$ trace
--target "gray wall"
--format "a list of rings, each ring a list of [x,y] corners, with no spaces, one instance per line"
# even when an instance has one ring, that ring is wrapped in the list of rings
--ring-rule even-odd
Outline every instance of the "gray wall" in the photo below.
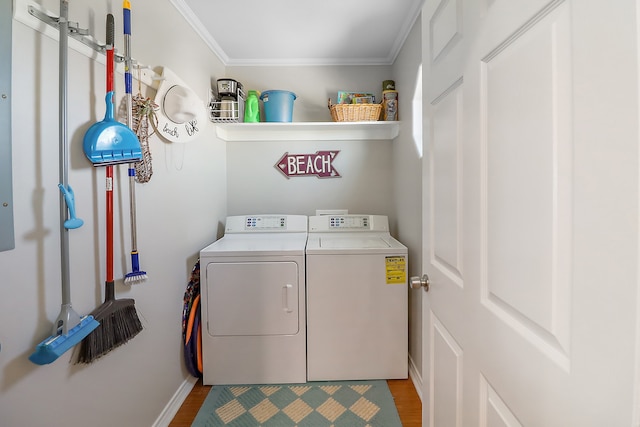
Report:
[[[393,191],[394,215],[398,225],[397,236],[409,249],[409,268],[411,276],[421,276],[422,246],[422,165],[421,146],[422,113],[421,71],[420,66],[422,62],[421,47],[421,18],[419,16],[394,63],[392,73],[396,82],[396,88],[399,92],[401,130],[393,145]],[[422,299],[424,294],[423,290],[409,290],[410,312],[410,348],[411,364],[417,375],[416,382],[421,382],[422,364]]]
[[[392,197],[392,164],[391,159],[392,141],[297,141],[275,142],[229,142],[227,148],[228,210],[230,214],[283,212],[313,215],[316,209],[339,208],[347,209],[352,213],[367,213],[393,216]],[[374,92],[379,98],[383,81],[391,75],[391,66],[354,66],[350,67],[227,67],[227,74],[243,83],[246,89],[268,90],[281,89],[292,91],[297,95],[294,105],[293,121],[332,121],[327,106],[328,98],[335,98],[338,90]],[[340,150],[333,164],[340,174],[340,178],[320,179],[313,177],[298,177],[287,179],[274,166],[284,153],[297,154],[314,153],[319,150]]]
[[[226,177],[225,144],[215,139],[213,124],[203,123],[203,137],[184,145],[167,144],[155,136],[151,138],[154,172],[151,182],[137,187],[138,243],[142,268],[149,273],[149,282],[131,287],[122,286],[122,277],[128,271],[130,244],[127,174],[125,166],[118,167],[115,194],[116,213],[115,260],[116,292],[118,298],[134,298],[145,329],[130,342],[85,368],[69,364],[71,350],[50,365],[36,366],[27,359],[38,342],[51,335],[52,324],[60,310],[61,295],[58,192],[58,42],[14,20],[13,27],[13,119],[14,200],[16,249],[0,253],[0,426],[151,426],[188,375],[183,366],[180,342],[182,298],[191,269],[200,249],[215,239],[226,214]],[[69,181],[75,192],[78,216],[86,221],[82,228],[70,232],[71,293],[74,310],[85,315],[101,303],[105,275],[104,260],[104,168],[93,168],[82,153],[82,137],[89,126],[104,116],[105,66],[71,49],[69,53],[69,127],[71,162]],[[211,79],[223,76],[223,66],[166,0],[150,2],[134,2],[132,13],[132,53],[144,65],[169,67],[204,99]],[[104,15],[109,11],[115,15],[118,47],[122,50],[121,2],[79,0],[70,2],[70,19],[94,30],[97,39],[104,41]],[[59,9],[58,1],[45,1],[43,6],[57,16]],[[118,101],[124,94],[122,74],[117,76]]]
[[[228,161],[228,208],[230,214],[263,213],[294,213],[314,216],[316,209],[348,209],[350,213],[369,213],[393,216],[391,175],[391,160],[392,142],[387,140],[379,141],[327,141],[247,142],[229,142],[227,147]],[[296,154],[314,153],[323,150],[340,150],[332,164],[341,176],[337,178],[318,178],[313,176],[293,177],[288,179],[276,169],[275,164],[285,153]]]

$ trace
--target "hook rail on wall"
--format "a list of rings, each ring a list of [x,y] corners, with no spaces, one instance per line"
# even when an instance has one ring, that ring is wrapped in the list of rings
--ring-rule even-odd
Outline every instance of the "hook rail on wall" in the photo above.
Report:
[[[15,19],[40,32],[56,40],[59,35],[59,17],[51,15],[38,4],[30,0],[16,0],[15,9]],[[83,49],[78,46],[69,46],[89,57],[93,58],[102,63],[105,61],[104,56],[106,53],[106,44],[99,41],[89,34],[89,30],[80,27],[78,23],[69,21],[69,37],[81,43],[86,48]],[[141,73],[135,73],[134,78],[138,77],[143,84],[155,88],[157,87],[157,81],[162,80],[162,77],[156,73],[148,66],[143,65],[132,59],[134,69],[139,69]],[[120,64],[124,64],[124,56],[115,52],[115,61]],[[102,54],[98,57],[91,52],[96,52]],[[44,22],[46,26],[41,25]]]

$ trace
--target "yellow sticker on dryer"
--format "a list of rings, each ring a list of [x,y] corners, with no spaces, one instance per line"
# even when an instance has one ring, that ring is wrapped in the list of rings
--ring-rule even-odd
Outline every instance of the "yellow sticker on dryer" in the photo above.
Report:
[[[385,258],[386,280],[386,284],[405,284],[407,279],[406,274],[406,256],[388,256]]]

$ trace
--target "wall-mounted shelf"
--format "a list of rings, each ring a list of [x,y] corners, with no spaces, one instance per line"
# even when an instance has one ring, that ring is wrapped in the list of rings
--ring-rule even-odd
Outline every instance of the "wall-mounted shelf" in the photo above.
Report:
[[[368,122],[304,122],[282,123],[271,122],[265,123],[216,123],[216,133],[219,138],[228,141],[287,141],[296,140],[319,141],[350,140],[391,140],[397,137],[399,133],[399,121],[370,121]]]

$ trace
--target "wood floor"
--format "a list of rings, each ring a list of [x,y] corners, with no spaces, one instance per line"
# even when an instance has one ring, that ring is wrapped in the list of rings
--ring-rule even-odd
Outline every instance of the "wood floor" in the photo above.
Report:
[[[405,380],[387,380],[391,392],[395,400],[397,409],[401,419],[403,427],[421,427],[421,416],[422,404],[411,379]],[[190,427],[192,422],[211,388],[202,384],[201,378],[194,387],[168,427]]]

